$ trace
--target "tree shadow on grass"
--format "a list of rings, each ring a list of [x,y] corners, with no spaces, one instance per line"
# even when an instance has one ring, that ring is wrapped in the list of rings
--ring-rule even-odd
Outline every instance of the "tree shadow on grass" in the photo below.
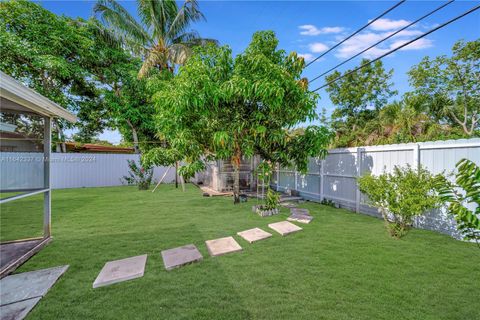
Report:
[[[244,319],[252,318],[220,264],[211,262],[204,245],[204,240],[194,225],[186,225],[181,227],[174,228],[162,233],[128,233],[101,235],[81,239],[54,241],[22,267],[20,272],[67,264],[71,265],[69,270],[30,314],[32,319],[49,319],[53,318],[72,319],[152,319],[156,318],[167,319]],[[144,277],[104,287],[93,289],[92,284],[104,264],[109,261],[134,256],[148,253]],[[165,271],[160,251],[190,243],[196,244],[205,260],[170,271]]]

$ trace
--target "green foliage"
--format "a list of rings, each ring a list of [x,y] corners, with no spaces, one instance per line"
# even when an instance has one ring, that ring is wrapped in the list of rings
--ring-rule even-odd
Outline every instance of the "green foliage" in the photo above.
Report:
[[[452,49],[452,56],[448,57],[444,55],[433,59],[426,57],[409,71],[410,83],[415,89],[412,93],[422,99],[422,108],[432,114],[436,114],[439,119],[456,125],[462,128],[465,134],[470,136],[479,130],[480,113],[479,109],[480,101],[480,40],[470,41],[472,42],[457,41]]]
[[[134,160],[127,160],[130,171],[128,176],[124,176],[123,179],[128,185],[137,185],[139,190],[148,190],[152,182],[153,174],[153,168],[147,167],[142,166],[137,164]]]
[[[280,194],[276,192],[270,188],[268,188],[265,201],[265,206],[263,207],[267,210],[270,210],[278,208],[280,201]]]
[[[389,231],[393,237],[399,238],[405,235],[412,223],[415,216],[422,215],[425,211],[436,208],[440,205],[440,200],[435,191],[435,187],[437,176],[433,176],[430,172],[423,168],[415,169],[410,166],[402,167],[395,166],[392,173],[384,173],[378,176],[367,174],[357,179],[360,191],[368,196],[368,202],[372,205],[379,208]]]
[[[97,21],[93,20],[72,19],[64,16],[57,16],[35,3],[26,1],[2,1],[0,7],[0,69],[63,107],[77,114],[80,121],[77,125],[84,140],[94,136],[110,125],[110,114],[102,98],[105,89],[113,82],[119,82],[118,78],[126,65],[138,63],[112,41],[107,31],[101,28]],[[64,122],[58,122],[55,129],[60,132],[71,125]]]
[[[190,29],[190,25],[204,19],[204,15],[200,12],[198,2],[194,0],[185,1],[183,5],[179,7],[176,1],[167,0],[149,1],[137,0],[137,12],[140,22],[115,0],[98,0],[94,7],[94,13],[97,14],[106,27],[113,30],[116,36],[122,43],[139,56],[144,58],[139,73],[140,78],[149,75],[153,69],[166,70],[172,73],[176,64],[182,64],[191,53],[192,47],[209,43],[217,43],[210,39],[202,39],[195,30]]]
[[[457,228],[461,233],[465,239],[479,241],[480,237],[480,167],[468,159],[461,159],[456,166],[457,170],[456,179],[456,183],[454,184],[442,177],[437,180],[437,189],[442,200],[448,203],[448,210],[454,217],[457,223]],[[467,208],[468,203],[473,209]]]
[[[335,202],[329,199],[325,199],[325,198],[320,202],[323,206],[324,205],[332,207],[336,207]]]
[[[479,124],[480,118],[479,110],[480,98],[478,85],[480,74],[480,39],[469,42],[458,41],[453,47],[451,57],[441,56],[434,58],[425,57],[418,65],[412,67],[408,74],[413,91],[402,96],[399,101],[388,103],[389,99],[396,94],[390,82],[393,70],[386,72],[380,63],[369,66],[331,84],[327,90],[336,108],[332,115],[331,126],[337,133],[332,147],[342,147],[399,143],[466,138],[472,136],[480,136]],[[327,81],[335,79],[342,74],[337,72],[327,77]]]
[[[336,107],[331,116],[332,120],[331,124],[341,138],[337,138],[336,144],[339,146],[349,146],[360,138],[354,133],[370,121],[376,118],[381,108],[387,103],[388,99],[398,93],[392,89],[393,83],[390,82],[393,74],[393,69],[389,71],[385,70],[381,61],[378,61],[348,75],[351,70],[344,71],[344,77],[330,84],[326,89],[331,101]],[[340,72],[336,71],[325,78],[328,83],[343,75]],[[360,65],[368,64],[368,60],[365,59],[361,61]]]
[[[284,165],[295,165],[301,170],[306,170],[308,157],[322,155],[330,137],[329,131],[323,127],[310,126],[301,134],[294,134],[290,131],[295,125],[316,118],[315,109],[318,96],[308,91],[305,80],[301,76],[305,61],[294,53],[288,55],[282,50],[277,49],[278,41],[272,31],[255,33],[248,48],[233,60],[230,47],[207,46],[195,49],[195,54],[180,68],[177,76],[157,91],[153,98],[157,106],[156,124],[159,135],[164,136],[169,143],[169,147],[182,156],[187,164],[199,162],[204,163],[214,159],[230,159],[237,173],[240,159],[258,154],[265,160]],[[155,157],[153,151],[145,155],[146,159]]]

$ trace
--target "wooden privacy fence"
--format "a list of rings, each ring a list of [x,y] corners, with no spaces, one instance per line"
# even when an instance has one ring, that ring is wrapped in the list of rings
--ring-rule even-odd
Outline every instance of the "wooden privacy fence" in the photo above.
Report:
[[[404,166],[408,164],[415,167],[422,166],[434,174],[444,172],[448,173],[454,171],[456,163],[463,158],[467,158],[480,165],[480,138],[456,140],[362,147],[329,150],[328,155],[324,160],[310,159],[307,174],[303,175],[291,168],[279,168],[274,176],[274,185],[279,191],[292,190],[297,190],[303,197],[312,201],[320,202],[324,199],[331,200],[343,207],[358,212],[380,217],[378,210],[367,205],[364,196],[357,187],[356,178],[366,173],[379,174],[383,172],[390,172],[396,166]],[[434,210],[416,219],[415,223],[417,227],[439,231],[458,237],[455,226],[455,221],[442,210]]]

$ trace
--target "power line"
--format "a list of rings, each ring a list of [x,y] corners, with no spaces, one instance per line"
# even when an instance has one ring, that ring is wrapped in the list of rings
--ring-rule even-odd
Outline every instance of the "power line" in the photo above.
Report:
[[[376,58],[352,70],[317,88],[310,92],[315,92],[337,81],[342,78],[355,72],[379,60],[412,43],[434,32],[463,17],[479,9],[480,5],[477,5],[460,15],[456,17],[451,19],[446,22],[411,40],[395,48]]]
[[[324,56],[357,34],[362,31],[376,21],[406,1],[407,0],[402,0],[397,3],[393,6],[388,9],[374,19],[370,21],[365,25],[344,39],[340,42],[336,44],[320,55],[313,60],[306,64],[305,68]]]
[[[450,0],[450,1],[440,6],[433,10],[407,25],[398,30],[384,38],[380,40],[374,44],[363,50],[353,56],[342,62],[333,67],[309,81],[309,83],[311,83],[316,80],[329,73],[339,67],[355,58],[376,46],[381,43],[391,38],[399,33],[404,30],[424,19],[438,11],[442,9],[448,5],[454,2],[456,0]]]

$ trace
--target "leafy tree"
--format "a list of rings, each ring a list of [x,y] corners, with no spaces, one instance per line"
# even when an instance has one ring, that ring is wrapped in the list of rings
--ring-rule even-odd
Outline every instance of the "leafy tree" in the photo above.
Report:
[[[277,49],[278,41],[272,31],[256,32],[245,52],[233,59],[230,48],[211,46],[196,49],[196,53],[181,67],[177,76],[156,93],[154,99],[157,106],[156,121],[158,132],[164,135],[169,144],[169,149],[156,148],[148,152],[144,157],[144,162],[158,164],[170,164],[174,161],[183,160],[187,163],[178,171],[187,179],[205,167],[206,162],[216,159],[231,160],[234,170],[234,202],[239,202],[239,166],[242,158],[259,154],[264,160],[283,165],[296,165],[300,171],[306,171],[308,158],[324,153],[330,137],[328,130],[322,127],[312,126],[307,127],[303,134],[291,134],[290,130],[299,123],[314,119],[317,95],[308,91],[306,80],[301,78],[301,73],[304,67],[304,60],[293,53],[288,55],[282,50]]]
[[[470,42],[458,41],[452,48],[453,53],[451,57],[443,56],[439,56],[433,59],[426,57],[409,71],[410,83],[415,89],[412,94],[416,95],[422,100],[424,109],[431,114],[436,114],[442,117],[438,120],[448,121],[461,127],[465,134],[470,136],[475,134],[479,130],[480,122],[480,40],[476,40]]]
[[[139,72],[139,77],[143,77],[148,74],[151,69],[156,68],[173,72],[176,64],[182,64],[190,54],[193,46],[215,41],[208,39],[202,39],[195,30],[190,29],[190,24],[204,19],[196,0],[186,0],[180,8],[174,0],[137,1],[137,12],[140,22],[135,19],[132,15],[115,0],[98,0],[94,7],[94,11],[105,25],[115,31],[116,35],[134,52],[143,58],[143,63]]]
[[[0,69],[65,108],[77,114],[80,121],[78,125],[83,139],[87,140],[103,130],[109,123],[108,111],[102,101],[102,94],[111,77],[117,77],[118,71],[123,65],[132,63],[132,58],[120,48],[115,45],[108,33],[94,20],[75,20],[65,17],[59,17],[35,3],[24,1],[5,1],[0,4]],[[62,121],[56,121],[55,126],[61,142],[65,140],[63,130],[71,125]]]
[[[424,168],[415,169],[410,166],[402,167],[395,166],[392,173],[384,173],[378,176],[367,174],[357,179],[360,191],[367,195],[369,203],[379,208],[384,219],[387,228],[391,236],[399,238],[406,234],[413,222],[413,218],[422,214],[426,211],[440,206],[440,201],[435,191],[435,186],[436,182],[439,178],[433,175]]]
[[[386,105],[389,99],[397,93],[392,87],[394,85],[390,81],[393,74],[393,70],[386,72],[381,61],[376,62],[349,74],[350,70],[345,71],[342,78],[335,81],[334,80],[342,76],[341,72],[336,71],[326,77],[326,81],[330,83],[326,89],[332,102],[336,107],[332,114],[332,127],[337,131],[337,146],[348,146],[362,140],[362,136],[357,135],[357,129],[362,127],[377,116],[381,108]],[[369,60],[363,59],[361,65],[367,64]]]
[[[480,167],[468,159],[461,159],[456,166],[458,171],[456,175],[456,184],[450,182],[442,176],[437,181],[437,189],[442,200],[448,203],[448,211],[454,216],[457,223],[457,228],[467,240],[475,240],[479,246],[480,234]],[[472,209],[467,208],[468,203]]]

